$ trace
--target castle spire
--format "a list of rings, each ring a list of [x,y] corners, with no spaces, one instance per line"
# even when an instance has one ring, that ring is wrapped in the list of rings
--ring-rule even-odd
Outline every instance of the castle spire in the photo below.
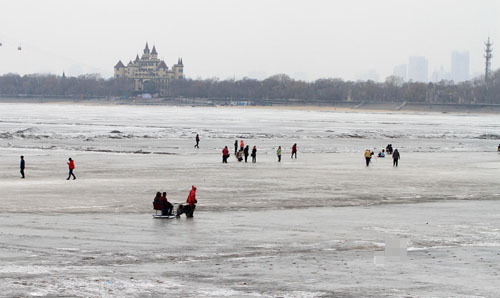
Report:
[[[138,62],[139,61],[139,57],[137,53],[135,60],[135,62]]]
[[[149,54],[150,52],[148,44],[148,43],[147,41],[144,49],[144,54]]]
[[[151,52],[152,55],[157,55],[157,52],[155,47],[154,44]]]
[[[115,66],[116,70],[117,69],[125,67],[121,60],[119,60],[117,64]]]

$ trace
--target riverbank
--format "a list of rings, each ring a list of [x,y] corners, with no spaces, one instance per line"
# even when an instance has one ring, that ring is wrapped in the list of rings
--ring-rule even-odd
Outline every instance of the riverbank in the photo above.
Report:
[[[162,106],[185,106],[200,107],[207,106],[220,107],[243,108],[287,109],[294,110],[313,110],[334,111],[357,112],[420,112],[439,113],[496,114],[500,113],[500,105],[494,104],[451,104],[429,103],[401,102],[370,102],[348,101],[315,102],[286,100],[270,100],[248,101],[227,100],[213,99],[188,99],[184,98],[180,99],[156,98],[147,99],[133,98],[126,99],[118,98],[99,98],[85,99],[30,97],[0,97],[0,103],[51,103],[66,104],[75,103],[85,105],[121,105]]]

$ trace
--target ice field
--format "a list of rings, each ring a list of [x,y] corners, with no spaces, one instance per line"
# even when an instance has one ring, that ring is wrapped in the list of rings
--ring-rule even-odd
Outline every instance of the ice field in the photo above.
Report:
[[[0,105],[0,290],[0,297],[240,297],[496,297],[500,259],[500,154],[495,150],[500,141],[500,115],[360,112],[241,108],[52,104],[4,104]],[[197,186],[198,206],[193,219],[152,220],[152,201],[156,191],[167,191],[170,202],[183,203],[192,184]],[[382,265],[373,263],[374,251],[384,249],[384,238],[408,238],[408,261]],[[368,148],[377,152],[390,143],[401,152],[400,167],[394,168],[390,157],[374,159],[370,168],[364,165],[363,151]],[[234,141],[242,139],[250,146],[257,146],[257,163],[238,163],[234,157]],[[68,157],[75,159],[77,180],[66,181]],[[26,158],[26,179],[19,179],[19,155]],[[227,145],[231,154],[228,164],[221,164],[221,149]],[[298,147],[298,159],[290,159],[290,148],[296,142]],[[275,151],[280,144],[283,149],[282,162],[278,164]],[[200,149],[193,148],[196,132],[201,135]]]

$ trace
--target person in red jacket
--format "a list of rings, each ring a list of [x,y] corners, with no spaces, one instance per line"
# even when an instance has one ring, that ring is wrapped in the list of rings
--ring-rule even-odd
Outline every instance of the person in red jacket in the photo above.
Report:
[[[222,151],[222,163],[227,163],[227,160],[229,156],[229,151],[227,146],[225,146],[225,147]]]
[[[186,201],[188,203],[189,209],[186,213],[186,216],[189,217],[193,217],[194,209],[195,211],[197,201],[196,198],[196,192],[197,188],[193,185],[192,184],[192,188],[190,192]]]
[[[75,170],[75,165],[73,160],[71,159],[73,158],[69,158],[69,162],[67,163],[69,167],[69,175],[67,179],[65,180],[69,180],[71,176],[73,176],[73,180],[77,179],[76,178],[73,172],[74,168]]]
[[[294,155],[296,159],[297,157],[297,145],[296,142],[292,147],[292,151],[291,156],[293,159]]]

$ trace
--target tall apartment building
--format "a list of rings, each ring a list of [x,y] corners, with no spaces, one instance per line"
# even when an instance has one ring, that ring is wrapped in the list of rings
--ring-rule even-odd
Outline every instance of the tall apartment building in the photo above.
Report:
[[[393,75],[397,77],[399,77],[403,79],[403,81],[407,81],[407,65],[405,64],[401,64],[403,65],[398,65],[394,67],[393,71]]]
[[[469,52],[463,52],[453,51],[451,57],[451,79],[455,82],[461,82],[466,81],[470,79],[470,63]]]
[[[408,71],[408,80],[414,81],[417,82],[428,82],[428,62],[426,58],[422,56],[413,56],[409,58]]]

